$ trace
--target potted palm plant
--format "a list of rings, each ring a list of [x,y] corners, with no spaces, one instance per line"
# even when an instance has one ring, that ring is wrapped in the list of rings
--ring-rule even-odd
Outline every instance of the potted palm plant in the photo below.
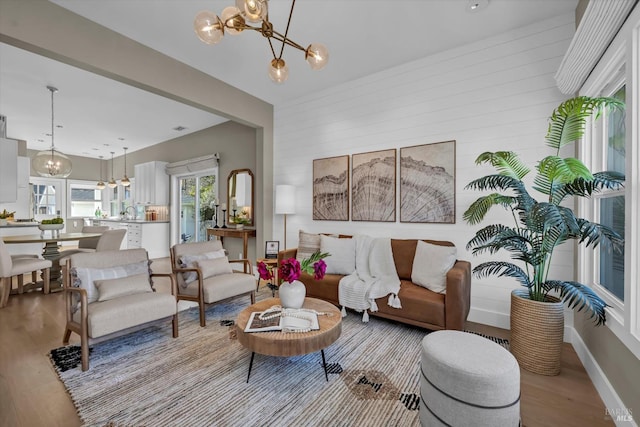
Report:
[[[523,288],[514,290],[511,295],[511,350],[521,367],[533,372],[546,375],[557,375],[560,370],[560,355],[564,326],[563,303],[578,311],[585,310],[598,326],[606,321],[606,304],[591,288],[575,281],[548,278],[555,248],[571,239],[592,248],[601,245],[608,245],[619,252],[624,244],[623,239],[609,227],[577,217],[567,203],[571,197],[587,197],[604,189],[622,188],[625,176],[616,172],[604,172],[592,173],[580,160],[573,157],[563,158],[559,156],[561,148],[582,138],[589,117],[597,117],[605,110],[625,108],[621,102],[612,98],[594,98],[579,96],[561,103],[551,115],[545,142],[554,152],[540,160],[535,167],[537,172],[532,188],[545,196],[543,201],[536,200],[530,193],[523,179],[531,170],[513,151],[483,152],[476,160],[476,164],[491,164],[498,173],[479,178],[469,183],[467,189],[493,192],[474,201],[462,216],[465,221],[473,225],[481,223],[492,207],[498,206],[512,213],[514,225],[492,224],[479,229],[467,245],[474,255],[487,252],[493,254],[502,249],[510,253],[513,260],[519,264],[502,260],[483,262],[472,270],[476,277],[500,276],[514,278]]]

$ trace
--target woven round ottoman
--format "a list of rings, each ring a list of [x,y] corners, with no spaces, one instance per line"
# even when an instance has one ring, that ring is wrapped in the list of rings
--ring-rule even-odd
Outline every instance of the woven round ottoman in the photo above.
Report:
[[[517,361],[511,353],[501,346],[483,337],[465,332],[447,330],[432,332],[422,340],[421,363],[421,385],[420,421],[422,426],[453,426],[457,427],[472,426],[518,426],[520,422],[520,371]]]

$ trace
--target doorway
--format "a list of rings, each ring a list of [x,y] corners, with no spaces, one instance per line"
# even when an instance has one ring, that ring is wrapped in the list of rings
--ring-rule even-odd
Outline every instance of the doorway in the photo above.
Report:
[[[199,174],[183,176],[177,177],[178,181],[179,195],[179,243],[196,242],[207,241],[206,228],[214,226],[215,207],[214,207],[218,192],[217,189],[217,170],[215,171],[206,171]]]

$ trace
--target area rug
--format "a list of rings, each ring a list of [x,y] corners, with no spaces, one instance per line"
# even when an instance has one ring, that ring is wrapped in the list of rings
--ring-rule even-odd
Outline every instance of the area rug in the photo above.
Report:
[[[329,374],[326,382],[319,353],[287,358],[256,355],[249,383],[246,383],[250,354],[235,338],[234,319],[248,304],[247,297],[224,304],[211,306],[207,312],[207,327],[199,327],[197,310],[191,309],[180,314],[180,338],[171,338],[170,326],[154,327],[92,346],[89,371],[82,372],[79,365],[79,347],[73,346],[53,350],[50,355],[58,374],[68,391],[84,424],[88,426],[323,426],[418,426],[419,394],[419,365],[420,343],[428,331],[372,317],[370,323],[361,323],[359,315],[351,314],[344,318],[341,337],[325,350]]]

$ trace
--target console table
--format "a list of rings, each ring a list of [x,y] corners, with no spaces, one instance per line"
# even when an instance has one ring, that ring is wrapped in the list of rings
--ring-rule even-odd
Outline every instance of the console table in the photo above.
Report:
[[[232,228],[207,228],[207,240],[210,240],[210,236],[215,236],[220,239],[220,240],[224,247],[224,237],[239,238],[243,238],[243,258],[248,258],[248,241],[249,237],[256,237],[256,230],[247,228],[238,229]]]

